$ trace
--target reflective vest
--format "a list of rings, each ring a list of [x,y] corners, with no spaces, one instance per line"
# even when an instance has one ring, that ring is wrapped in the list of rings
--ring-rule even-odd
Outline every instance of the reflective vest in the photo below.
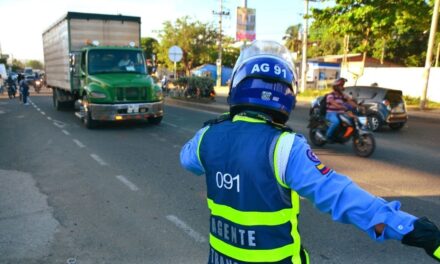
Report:
[[[288,133],[293,141],[293,137],[291,133],[282,131],[272,126],[268,125],[262,120],[241,116],[235,116],[233,121],[228,120],[209,127],[200,139],[198,147],[198,157],[205,170],[207,187],[208,206],[211,212],[210,221],[210,252],[209,263],[219,264],[224,263],[308,263],[308,257],[306,252],[302,250],[300,237],[297,227],[297,217],[299,213],[299,196],[281,181],[279,164],[283,164],[287,161],[287,157],[281,157],[279,149],[286,146],[290,149],[294,141],[283,143],[283,139]]]

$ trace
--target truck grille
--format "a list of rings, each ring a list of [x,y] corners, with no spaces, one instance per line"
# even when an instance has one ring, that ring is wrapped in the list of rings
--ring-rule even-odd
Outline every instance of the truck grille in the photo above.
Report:
[[[146,100],[146,89],[139,87],[119,87],[117,88],[116,89],[116,100],[119,101],[131,101],[142,100]]]

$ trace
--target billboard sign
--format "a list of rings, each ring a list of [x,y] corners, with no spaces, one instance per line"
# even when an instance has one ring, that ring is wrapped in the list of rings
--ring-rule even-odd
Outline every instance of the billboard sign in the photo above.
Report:
[[[237,7],[237,19],[236,40],[239,41],[252,41],[256,39],[255,24],[256,26],[256,9],[247,8],[241,7]]]

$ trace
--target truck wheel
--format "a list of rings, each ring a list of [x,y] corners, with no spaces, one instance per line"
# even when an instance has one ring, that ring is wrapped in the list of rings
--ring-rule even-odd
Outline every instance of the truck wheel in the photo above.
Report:
[[[148,122],[151,124],[155,125],[159,125],[161,122],[163,117],[161,116],[159,117],[153,117],[148,119]]]
[[[86,107],[84,107],[85,114],[82,120],[86,128],[91,129],[96,128],[97,126],[97,121],[92,119],[92,114],[90,109]],[[87,103],[88,101],[86,97],[84,97],[82,101]]]
[[[62,105],[58,98],[58,93],[56,88],[54,88],[52,89],[53,93],[53,105],[56,110],[61,110],[62,106]]]

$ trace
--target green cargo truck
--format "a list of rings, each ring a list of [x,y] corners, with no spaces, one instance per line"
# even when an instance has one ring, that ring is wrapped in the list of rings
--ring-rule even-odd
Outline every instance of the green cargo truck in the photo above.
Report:
[[[140,48],[140,17],[69,12],[43,33],[44,60],[47,86],[53,89],[53,105],[58,110],[64,107],[75,106],[77,110],[76,115],[81,118],[87,128],[94,128],[99,121],[146,120],[154,124],[159,124],[163,116],[163,99],[161,89],[148,74],[143,52]]]

